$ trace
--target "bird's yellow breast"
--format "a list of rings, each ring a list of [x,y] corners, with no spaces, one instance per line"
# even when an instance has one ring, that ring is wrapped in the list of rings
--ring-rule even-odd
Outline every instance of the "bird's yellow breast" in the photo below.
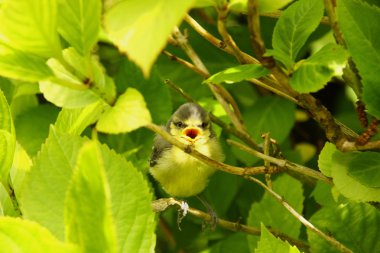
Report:
[[[215,168],[210,167],[178,148],[173,146],[172,148],[165,150],[155,166],[150,169],[150,171],[153,176],[162,186],[167,193],[173,196],[182,197],[187,197],[199,194],[206,187],[209,176],[215,172]],[[212,139],[203,145],[195,146],[196,150],[205,155],[219,161],[222,161],[224,157],[221,149],[217,141]]]

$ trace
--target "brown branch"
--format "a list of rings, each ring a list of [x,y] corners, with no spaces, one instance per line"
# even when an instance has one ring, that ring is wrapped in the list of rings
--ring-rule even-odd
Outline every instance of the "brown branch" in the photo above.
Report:
[[[258,151],[252,149],[242,144],[232,140],[227,140],[227,143],[236,147],[246,152],[262,159],[278,166],[282,168],[285,168],[289,170],[297,173],[303,175],[319,180],[320,180],[331,185],[332,185],[332,181],[321,173],[317,171],[295,163],[290,162],[290,161],[269,156],[262,153]]]
[[[208,41],[213,45],[218,48],[231,55],[234,55],[234,52],[229,45],[227,45],[224,41],[220,40],[211,34],[206,30],[195,20],[190,16],[188,15],[186,16],[185,17],[185,21],[201,36]],[[254,58],[246,53],[242,52],[241,56],[243,57],[243,61],[247,63],[253,63],[257,64],[260,62]]]
[[[335,1],[331,0],[324,0],[324,3],[326,11],[328,15],[329,21],[329,23],[332,29],[335,39],[337,43],[347,49],[347,45],[344,39],[338,23],[335,10],[336,10]],[[360,79],[355,70],[354,64],[350,58],[348,64],[345,68],[343,72],[343,78],[348,85],[353,89],[358,98],[361,98],[362,92],[362,85]]]
[[[279,10],[276,11],[263,13],[260,13],[260,15],[266,17],[273,18],[277,19],[280,18],[283,13],[283,11]],[[328,23],[330,22],[328,17],[324,16],[324,18],[323,16],[320,22],[320,24],[326,25],[330,24]]]
[[[261,233],[261,229],[245,225],[238,222],[233,222],[218,218],[216,223],[221,227],[232,231],[243,232],[252,235],[259,236]],[[164,198],[153,201],[152,207],[155,212],[163,212],[168,208],[172,206],[176,206],[177,208],[181,208],[181,202],[173,198]],[[269,228],[269,231],[275,236],[287,241],[291,244],[296,246],[301,249],[308,251],[309,249],[309,245],[302,241],[292,238],[285,234],[279,231]],[[188,213],[203,220],[207,222],[212,222],[212,218],[210,214],[206,213],[194,208],[190,207],[189,206]]]
[[[164,49],[163,54],[167,56],[172,60],[179,63],[180,64],[186,67],[200,75],[205,78],[205,79],[209,77],[209,74],[198,68],[198,67],[191,63],[183,59],[176,56],[165,50]]]
[[[372,150],[380,150],[380,140],[376,140],[378,141],[372,141],[367,143],[363,145],[357,145],[356,142],[353,141],[353,142],[348,141],[344,142],[341,148],[341,151],[347,152],[348,151],[354,151],[361,150],[359,151]]]
[[[145,126],[148,129],[158,134],[171,144],[177,147],[186,153],[196,158],[206,164],[212,167],[230,174],[238,175],[243,176],[248,175],[252,175],[269,173],[271,174],[280,172],[283,169],[276,167],[271,167],[269,170],[263,166],[253,167],[239,167],[226,164],[212,159],[204,155],[195,149],[191,145],[187,145],[179,141],[172,136],[161,127],[154,124],[150,124]]]
[[[250,34],[251,44],[257,58],[261,61],[265,52],[265,45],[263,40],[261,36],[260,22],[260,18],[258,8],[258,1],[256,0],[248,0],[248,26]]]
[[[218,17],[217,26],[219,34],[222,36],[224,43],[225,43],[230,47],[233,54],[238,60],[241,64],[246,64],[251,62],[246,62],[246,59],[244,55],[235,42],[232,37],[228,32],[226,26],[226,21],[229,11],[227,3],[226,5],[219,6],[217,9],[218,13]]]
[[[256,183],[266,190],[271,195],[284,207],[298,220],[306,227],[310,230],[315,233],[319,236],[324,239],[341,252],[348,253],[353,253],[353,251],[348,248],[340,242],[338,241],[333,237],[324,233],[324,232],[320,230],[300,214],[287,202],[282,197],[259,180],[255,178],[248,176],[246,178],[251,181]]]

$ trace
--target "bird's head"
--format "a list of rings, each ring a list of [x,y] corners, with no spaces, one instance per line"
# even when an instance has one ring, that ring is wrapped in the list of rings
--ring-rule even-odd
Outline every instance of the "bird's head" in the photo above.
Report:
[[[211,124],[208,113],[202,108],[196,104],[192,103],[186,103],[178,108],[176,112],[174,112],[167,125],[167,128],[171,135],[173,136],[183,143],[188,144],[203,144],[209,141],[210,137],[212,137],[213,133],[211,128]]]

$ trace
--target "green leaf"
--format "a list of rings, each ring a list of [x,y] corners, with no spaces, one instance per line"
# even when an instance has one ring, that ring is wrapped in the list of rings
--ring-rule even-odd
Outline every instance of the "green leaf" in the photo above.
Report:
[[[53,75],[51,70],[48,67],[45,62],[46,60],[40,57],[35,56],[30,54],[26,54],[22,52],[11,49],[0,44],[0,75],[18,80],[28,81],[33,82],[47,79]]]
[[[0,91],[0,146],[2,151],[0,153],[0,180],[2,184],[6,187],[8,187],[8,181],[9,173],[13,160],[15,150],[16,140],[15,131],[13,123],[10,109],[6,99],[1,89]]]
[[[0,28],[0,40],[4,43],[17,50],[47,58],[54,56],[59,56],[61,52],[61,48],[57,30],[57,7],[56,0],[33,0],[35,1],[23,0],[14,1],[12,0],[5,0],[0,11],[0,19],[2,20],[2,24]]]
[[[332,163],[331,173],[333,180],[334,184],[339,192],[346,197],[352,200],[359,201],[375,201],[380,202],[380,188],[374,188],[368,187],[362,184],[354,178],[349,175],[348,176],[350,164],[359,158],[356,157],[360,156],[360,152],[343,153],[336,151],[333,156]]]
[[[349,175],[364,185],[368,187],[375,187],[380,188],[380,154],[376,152],[372,152],[368,151],[369,152],[360,152],[352,159],[348,165],[348,175]]]
[[[99,120],[96,126],[98,130],[102,132],[111,133],[115,134],[125,132],[129,132],[148,124],[151,122],[151,117],[149,111],[146,107],[146,104],[143,97],[138,90],[132,88],[128,88],[125,93],[120,96],[113,107],[104,114]]]
[[[261,201],[252,205],[247,222],[250,225],[257,227],[262,223],[273,228],[281,231],[294,238],[298,238],[302,224],[295,218],[277,201],[269,194],[265,193]],[[302,186],[300,182],[285,174],[284,174],[273,180],[273,190],[281,194],[283,197],[297,212],[302,213],[304,199]],[[249,245],[251,250],[256,249],[257,238],[253,237],[248,237]]]
[[[366,252],[371,253],[380,248],[380,242],[378,239],[380,235],[380,215],[378,210],[370,205],[362,203],[348,203],[332,207],[324,207],[312,216],[310,220],[315,226],[329,234],[349,248],[354,252]],[[339,252],[337,249],[332,247],[328,242],[309,230],[307,230],[309,241],[311,247],[310,252],[319,252],[334,253]]]
[[[377,37],[380,32],[380,28],[378,25],[380,22],[380,8],[375,6],[371,6],[361,1],[345,0],[339,0],[337,3],[337,13],[339,24],[345,39],[347,46],[362,79],[363,87],[363,100],[369,113],[379,118],[380,116],[380,91],[378,88],[380,84],[378,77],[378,73],[380,72],[380,43]]]
[[[17,197],[21,197],[22,188],[24,184],[25,175],[30,171],[32,165],[32,161],[31,159],[25,150],[20,144],[16,143],[16,147],[12,166],[10,173],[13,189]]]
[[[192,6],[194,2],[193,0],[184,0],[180,1],[174,0],[148,0],[144,1],[134,0],[126,0],[114,1],[108,0],[105,4],[105,8],[104,23],[106,31],[110,38],[116,45],[120,51],[125,52],[131,60],[135,62],[142,70],[145,76],[148,76],[151,68],[155,60],[165,45],[170,34],[175,26],[179,24],[181,20]]]
[[[213,75],[204,81],[204,83],[212,83],[219,84],[224,82],[227,83],[233,83],[240,82],[244,80],[248,80],[254,78],[259,78],[269,74],[271,72],[270,71],[261,65],[257,64],[249,64],[245,65],[239,65],[235,67],[229,68]]]
[[[204,253],[208,252],[213,253],[228,253],[226,252],[243,253],[250,252],[248,246],[247,239],[247,235],[243,233],[233,233],[231,235],[215,244],[211,247],[209,251],[204,251]]]
[[[291,69],[293,66],[300,50],[304,45],[306,41],[311,34],[318,26],[320,21],[323,16],[323,10],[324,8],[323,1],[319,0],[301,0],[295,2],[285,10],[277,22],[274,30],[272,42],[273,48],[272,52],[275,59],[283,63],[287,69]]]
[[[5,188],[3,184],[0,184],[0,216],[4,216],[19,217],[20,215],[20,214],[15,208],[10,197],[8,192]]]
[[[330,143],[331,142],[326,142],[319,156],[318,161],[318,165],[319,169],[325,176],[330,177],[331,177],[332,158],[335,151],[337,150],[334,144]]]
[[[171,98],[168,86],[163,84],[163,82],[159,75],[160,74],[154,67],[149,79],[145,79],[140,69],[133,63],[129,61],[124,57],[121,63],[120,62],[120,67],[115,78],[115,82],[120,90],[123,91],[128,87],[131,87],[139,90],[143,96],[146,102],[147,107],[151,113],[152,119],[156,124],[166,124],[166,121],[170,118],[172,111],[172,105]],[[157,94],[160,94],[160,99],[157,99]]]
[[[262,142],[261,134],[270,132],[270,137],[276,139],[280,143],[284,141],[288,136],[294,124],[295,118],[295,114],[294,112],[295,108],[294,104],[286,100],[279,97],[271,96],[267,96],[258,99],[255,103],[250,109],[250,110],[244,113],[243,114],[247,128],[253,139],[257,142]]]
[[[52,253],[80,253],[79,249],[73,245],[63,243],[56,239],[48,230],[37,223],[31,221],[7,217],[0,217],[0,240],[1,250],[4,252],[31,253],[37,253],[41,252]]]
[[[298,253],[300,252],[297,248],[296,246],[292,246],[287,242],[275,237],[275,236],[271,234],[265,226],[264,224],[261,224],[261,232],[260,241],[258,242],[258,246],[255,250],[255,253],[269,253],[267,252],[276,253],[287,253],[285,252],[294,253]]]
[[[149,252],[153,253],[156,240],[155,237],[155,215],[151,208],[152,195],[146,180],[140,172],[131,163],[126,161],[123,157],[117,154],[106,146],[102,145],[100,149],[104,168],[106,169],[106,173],[111,193],[113,219],[116,226],[118,248],[118,252]]]
[[[346,64],[348,56],[347,52],[340,45],[332,44],[328,44],[316,53],[301,63],[298,69],[297,68],[290,80],[291,87],[301,93],[315,92],[323,88],[332,77],[341,75]]]
[[[84,141],[85,140],[77,136],[66,135],[58,132],[51,128],[49,135],[45,143],[42,147],[30,171],[27,176],[20,200],[21,208],[24,218],[36,221],[47,228],[60,240],[64,240],[64,202],[67,189],[69,184],[79,151]],[[50,207],[47,208],[47,202]]]
[[[47,104],[33,107],[19,115],[15,120],[15,127],[17,134],[17,139],[20,144],[24,147],[30,156],[35,156],[41,147],[41,145],[45,140],[47,138],[49,129],[49,125],[54,123],[58,114],[58,109],[52,105]]]
[[[75,170],[66,195],[65,206],[65,217],[66,237],[69,242],[80,245],[82,252],[116,252],[116,233],[111,211],[111,199],[109,186],[106,177],[104,163],[98,146],[96,142],[88,142],[80,149]]]
[[[80,135],[84,131],[86,127],[94,123],[99,119],[101,115],[108,106],[102,101],[98,101],[85,107],[76,109],[65,109],[67,108],[62,109],[58,116],[57,120],[55,124],[56,129],[62,132],[67,133],[73,135]]]
[[[58,15],[58,30],[62,37],[67,41],[79,52],[84,56],[89,56],[91,50],[97,41],[100,28],[101,0],[58,0],[58,6],[59,10]]]

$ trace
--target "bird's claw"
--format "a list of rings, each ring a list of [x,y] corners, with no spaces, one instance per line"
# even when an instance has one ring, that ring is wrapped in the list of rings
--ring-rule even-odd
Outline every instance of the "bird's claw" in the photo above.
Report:
[[[187,202],[185,201],[181,201],[181,205],[179,210],[178,208],[178,213],[177,222],[178,228],[181,232],[181,228],[180,225],[183,219],[187,214],[189,209],[189,206]]]

